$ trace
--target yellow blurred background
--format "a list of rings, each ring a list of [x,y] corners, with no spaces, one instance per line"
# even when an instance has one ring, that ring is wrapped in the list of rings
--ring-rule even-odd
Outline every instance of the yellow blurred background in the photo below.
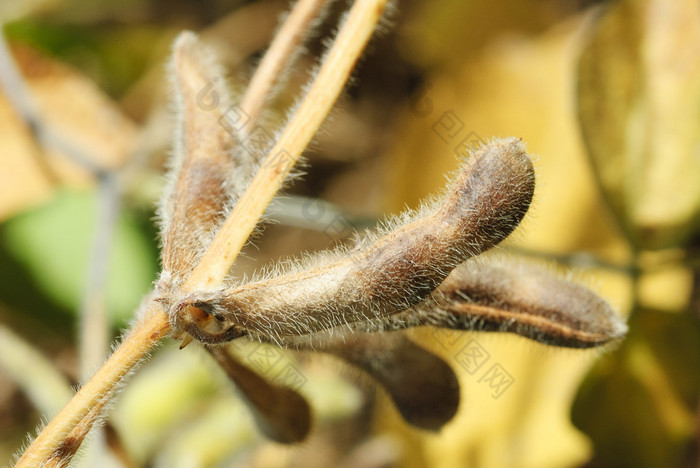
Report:
[[[602,350],[555,349],[512,335],[414,329],[409,336],[449,362],[461,381],[461,406],[456,418],[435,435],[411,428],[399,416],[388,397],[360,373],[326,357],[280,353],[307,376],[301,391],[312,402],[317,426],[308,442],[290,449],[264,440],[223,375],[199,351],[166,343],[129,381],[109,416],[109,433],[123,453],[98,466],[200,466],[603,467],[700,467],[700,2],[689,0],[622,0],[610,3],[579,0],[434,0],[396,2],[396,11],[372,43],[349,88],[307,154],[306,176],[289,187],[289,194],[333,202],[352,224],[419,206],[420,200],[439,191],[469,147],[501,136],[520,136],[536,159],[537,187],[530,213],[499,254],[533,258],[600,293],[629,324],[629,336],[619,345]],[[194,29],[219,50],[234,87],[244,86],[287,5],[281,1],[128,1],[38,0],[0,6],[6,35],[42,116],[64,135],[111,167],[124,164],[122,207],[115,236],[106,295],[112,338],[123,328],[158,270],[156,229],[151,222],[171,137],[165,64],[172,39],[181,29]],[[57,153],[43,153],[6,99],[0,96],[0,258],[5,266],[0,284],[0,464],[6,464],[44,412],[55,411],[67,397],[67,386],[79,380],[75,333],[94,226],[95,188],[90,176]],[[248,273],[281,257],[330,247],[349,234],[283,224],[271,225],[237,265],[237,274]],[[329,9],[327,22],[309,40],[308,49],[272,106],[271,124],[297,96],[322,50],[320,38],[329,34],[346,4],[339,2]],[[508,387],[500,390],[459,363],[460,351],[474,342],[511,377]],[[77,465],[97,466],[88,454]]]

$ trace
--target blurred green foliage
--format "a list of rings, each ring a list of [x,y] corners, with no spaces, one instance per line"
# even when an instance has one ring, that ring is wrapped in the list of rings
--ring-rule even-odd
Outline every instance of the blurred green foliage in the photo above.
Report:
[[[4,223],[2,242],[48,297],[65,310],[79,311],[86,284],[90,251],[89,247],[93,242],[96,218],[95,199],[94,191],[59,191],[49,203],[10,219]],[[106,297],[109,315],[113,326],[122,328],[133,315],[134,311],[156,277],[157,259],[153,244],[131,215],[125,213],[119,220],[110,254]]]

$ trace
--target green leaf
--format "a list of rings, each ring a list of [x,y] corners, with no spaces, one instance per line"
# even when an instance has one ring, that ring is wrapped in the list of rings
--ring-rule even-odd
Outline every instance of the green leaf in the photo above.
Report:
[[[96,210],[96,192],[63,191],[58,193],[49,203],[11,219],[4,225],[3,236],[7,248],[35,279],[37,286],[58,304],[73,311],[79,310],[84,292],[95,230]],[[140,229],[135,220],[123,214],[118,221],[112,244],[108,272],[106,296],[108,312],[112,323],[117,325],[129,319],[143,296],[149,289],[155,277],[157,264],[151,241]]]

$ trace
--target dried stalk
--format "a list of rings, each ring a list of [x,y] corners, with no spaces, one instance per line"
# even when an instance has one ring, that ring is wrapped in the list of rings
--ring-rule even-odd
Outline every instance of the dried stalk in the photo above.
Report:
[[[322,62],[322,66],[312,86],[295,115],[265,160],[261,169],[237,204],[191,276],[182,287],[184,291],[204,290],[215,287],[222,281],[268,205],[283,183],[289,172],[325,118],[341,91],[362,51],[372,34],[389,0],[358,0],[351,9],[332,47]]]
[[[69,436],[97,406],[99,408],[105,404],[104,396],[110,393],[122,379],[158,342],[170,332],[167,316],[157,303],[150,303],[148,318],[137,324],[108,360],[46,427],[37,437],[17,462],[16,467],[36,467],[49,458],[64,442]],[[88,421],[96,419],[92,416]]]
[[[215,286],[221,282],[269,203],[322,122],[340,93],[354,65],[375,29],[388,0],[358,0],[352,7],[312,86],[297,112],[266,159],[265,163],[222,227],[208,250],[183,287],[190,291]],[[85,423],[89,428],[93,422],[89,415],[104,404],[105,398],[130,371],[171,329],[166,311],[157,303],[151,302],[147,307],[146,318],[136,325],[108,360],[63,409],[42,431],[18,461],[15,467],[34,467],[49,459],[76,427]]]
[[[111,173],[99,179],[98,188],[98,199],[96,209],[96,216],[95,230],[91,257],[81,309],[80,350],[80,381],[84,382],[91,377],[92,372],[101,365],[109,348],[109,339],[108,334],[109,328],[106,299],[106,287],[110,252],[119,214],[120,199],[117,176]]]
[[[43,468],[62,468],[67,467],[79,449],[93,425],[99,417],[109,397],[103,399],[100,403],[94,406],[89,412],[80,422],[68,435],[59,446],[42,465]]]
[[[247,115],[248,119],[241,130],[241,140],[248,136],[256,126],[265,104],[269,99],[275,84],[279,82],[284,68],[288,67],[295,50],[299,47],[303,40],[305,33],[314,19],[318,18],[319,12],[326,3],[326,0],[298,0],[281,28],[278,32],[255,72],[241,102],[240,107]]]
[[[53,179],[54,175],[43,157],[44,152],[50,149],[55,149],[69,159],[89,172],[97,179],[99,196],[96,211],[95,237],[80,314],[79,343],[80,381],[88,380],[89,374],[101,364],[109,347],[107,314],[104,292],[111,240],[117,218],[119,199],[116,170],[107,168],[99,164],[95,155],[84,151],[61,136],[43,119],[21,74],[12,57],[4,35],[0,31],[0,84],[13,107],[31,133],[39,154],[41,166]],[[62,459],[69,460],[71,456],[60,456],[55,463],[63,463]],[[79,437],[70,437],[66,440],[82,440],[86,433]],[[98,417],[100,411],[93,410]],[[47,466],[52,466],[53,462],[47,462]]]

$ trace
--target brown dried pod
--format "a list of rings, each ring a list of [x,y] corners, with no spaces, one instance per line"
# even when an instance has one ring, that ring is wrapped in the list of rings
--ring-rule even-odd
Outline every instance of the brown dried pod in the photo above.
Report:
[[[413,426],[426,430],[437,431],[453,418],[458,409],[460,398],[459,382],[453,370],[444,360],[414,343],[401,332],[390,332],[381,334],[357,334],[323,342],[316,346],[314,350],[332,354],[363,370],[368,374],[386,390],[403,418]]]
[[[214,347],[208,346],[207,349],[236,385],[245,402],[251,410],[255,420],[262,433],[276,442],[289,444],[300,442],[305,439],[311,428],[311,410],[308,403],[304,397],[293,389],[271,383],[241,363],[224,347]]]
[[[254,172],[256,158],[243,151],[235,152],[236,140],[225,124],[225,114],[233,108],[222,70],[214,60],[213,53],[205,48],[193,33],[186,32],[179,35],[174,44],[171,67],[177,114],[176,136],[170,164],[169,178],[158,212],[161,228],[163,266],[158,286],[162,290],[173,290],[187,277],[211,242],[229,212],[246,187]]]
[[[575,348],[587,348],[600,346],[619,340],[626,334],[627,326],[614,312],[608,303],[589,289],[569,279],[560,278],[548,268],[534,263],[513,258],[493,259],[489,258],[466,262],[455,269],[427,300],[413,308],[391,317],[384,324],[384,329],[395,329],[426,325],[462,330],[503,332],[514,333],[547,345]]]
[[[421,302],[445,279],[452,269],[467,259],[483,252],[505,239],[521,221],[531,202],[535,183],[533,167],[520,140],[512,138],[494,141],[482,147],[468,158],[452,187],[442,199],[423,210],[417,218],[405,217],[399,227],[391,226],[382,237],[373,236],[363,241],[353,250],[315,257],[298,271],[228,289],[211,291],[196,291],[172,303],[171,314],[176,327],[194,334],[200,340],[213,343],[228,340],[243,332],[274,340],[291,335],[302,335],[330,329],[350,323],[365,321],[374,322]],[[220,333],[208,333],[195,323],[182,319],[189,316],[180,312],[193,307],[210,314],[226,324],[229,329]]]

